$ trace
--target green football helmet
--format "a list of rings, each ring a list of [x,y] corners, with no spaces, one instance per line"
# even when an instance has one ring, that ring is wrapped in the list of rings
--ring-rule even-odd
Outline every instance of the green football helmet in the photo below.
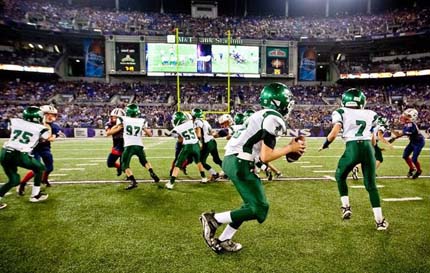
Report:
[[[342,107],[346,107],[363,109],[365,107],[366,101],[366,97],[363,92],[359,89],[353,88],[346,90],[345,92],[342,96],[342,104],[341,102]]]
[[[31,107],[27,107],[23,112],[23,119],[30,122],[41,124],[43,121],[43,117],[44,115],[42,111],[39,107],[33,106],[29,106]]]
[[[244,114],[240,113],[237,113],[234,118],[234,123],[237,125],[242,125],[244,122],[245,118]]]
[[[196,108],[194,110],[193,108],[191,114],[193,118],[198,118],[202,119],[204,118],[204,114],[202,109]]]
[[[140,114],[141,113],[138,106],[135,104],[130,104],[126,106],[126,110],[125,110],[127,118],[128,117],[138,117]]]
[[[294,106],[294,97],[292,93],[289,88],[285,84],[279,83],[272,83],[265,86],[261,92],[260,97],[260,104],[263,108],[267,108],[272,109],[277,111],[284,116],[288,116]]]
[[[188,119],[186,115],[182,112],[175,112],[172,117],[172,125],[175,127],[187,121]]]

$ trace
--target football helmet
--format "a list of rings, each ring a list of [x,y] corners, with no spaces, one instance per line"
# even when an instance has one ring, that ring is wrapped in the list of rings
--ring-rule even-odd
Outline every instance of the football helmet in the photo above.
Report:
[[[224,114],[220,116],[218,120],[219,124],[223,124],[228,122],[229,125],[233,123],[233,119],[232,119],[231,115],[227,114]]]
[[[40,107],[40,110],[45,114],[52,114],[57,115],[58,113],[57,109],[52,105],[44,105]]]
[[[119,116],[125,116],[125,111],[123,109],[119,108],[117,108],[113,109],[110,113],[110,116],[118,117]]]
[[[43,121],[43,114],[42,110],[39,107],[31,106],[25,109],[23,113],[23,119],[30,122],[41,124]]]
[[[172,117],[172,125],[175,127],[187,121],[188,119],[186,115],[182,112],[175,112]]]
[[[200,119],[204,118],[204,114],[202,109],[197,108],[193,108],[195,109],[192,109],[191,116],[194,118],[200,118]]]
[[[366,97],[363,92],[360,89],[352,88],[344,92],[342,96],[342,101],[341,103],[342,107],[346,107],[363,109],[365,107],[366,103]]]
[[[140,111],[138,106],[135,104],[128,104],[126,107],[125,111],[126,115],[126,116],[131,117],[138,117],[140,115]]]
[[[282,116],[288,116],[294,106],[294,97],[292,93],[289,88],[285,84],[279,83],[272,83],[265,86],[261,92],[260,97],[260,104],[263,108],[267,108],[272,109],[278,111]]]
[[[416,109],[412,108],[409,108],[405,110],[402,114],[404,117],[408,118],[413,122],[415,122],[417,120],[418,116],[418,111]]]
[[[234,118],[234,121],[236,125],[241,125],[243,124],[245,119],[244,114],[240,113],[237,113]]]

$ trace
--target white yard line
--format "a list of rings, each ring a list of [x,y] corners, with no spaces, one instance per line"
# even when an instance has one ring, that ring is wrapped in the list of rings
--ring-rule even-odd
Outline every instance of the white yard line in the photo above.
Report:
[[[85,168],[60,168],[61,171],[75,171],[76,170],[81,171],[85,170]]]
[[[332,181],[336,181],[337,180],[333,177],[328,175],[325,175],[324,177]]]
[[[303,166],[299,166],[302,168],[320,168],[323,166],[321,165],[307,165]]]
[[[316,170],[312,172],[316,173],[334,173],[337,171],[333,170]]]
[[[100,164],[97,163],[83,163],[79,164],[74,164],[77,166],[96,166]]]
[[[353,185],[349,187],[352,188],[356,188],[363,189],[366,187],[363,185]],[[377,185],[377,188],[383,188],[386,186],[382,185]]]
[[[402,198],[384,198],[381,200],[388,202],[394,202],[411,201],[419,201],[424,199],[420,197],[404,197]]]

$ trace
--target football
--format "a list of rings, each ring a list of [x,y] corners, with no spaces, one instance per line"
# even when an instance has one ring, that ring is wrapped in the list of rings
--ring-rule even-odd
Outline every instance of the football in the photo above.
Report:
[[[286,158],[287,162],[291,163],[297,161],[302,155],[302,154],[295,152],[291,152],[287,154],[286,153]],[[295,138],[296,143],[297,142],[305,142],[305,137],[303,136],[299,136]]]

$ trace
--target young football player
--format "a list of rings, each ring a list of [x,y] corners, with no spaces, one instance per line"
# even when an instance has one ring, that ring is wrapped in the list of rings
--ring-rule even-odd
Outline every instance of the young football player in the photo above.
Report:
[[[106,123],[105,128],[107,136],[112,136],[113,144],[113,148],[112,146],[111,152],[108,156],[107,161],[107,165],[109,169],[115,167],[117,171],[117,176],[120,176],[122,172],[120,162],[116,162],[121,156],[124,150],[124,146],[123,129],[121,129],[115,133],[111,130],[117,123],[119,117],[124,117],[125,113],[123,109],[120,108],[116,108],[111,111],[109,121]]]
[[[222,160],[220,159],[217,147],[217,143],[214,138],[212,134],[213,134],[211,125],[204,119],[204,115],[202,109],[193,109],[191,113],[193,120],[197,136],[202,143],[202,146],[200,158],[201,162],[204,167],[211,175],[210,181],[214,181],[220,177],[219,173],[212,168],[206,161],[210,153],[211,157],[212,156],[214,163],[218,165],[222,168]]]
[[[242,249],[242,245],[231,240],[243,222],[253,220],[263,223],[267,216],[269,205],[260,179],[254,172],[254,159],[253,150],[260,150],[259,156],[262,162],[267,163],[277,159],[291,152],[304,153],[306,144],[297,142],[293,139],[287,146],[275,149],[277,137],[286,131],[286,119],[294,104],[292,93],[287,86],[281,83],[272,83],[264,87],[260,95],[260,104],[264,109],[255,113],[249,118],[247,127],[243,130],[236,133],[228,142],[223,163],[223,169],[238,191],[243,201],[242,206],[236,209],[219,213],[207,212],[201,214],[200,219],[203,229],[203,237],[206,244],[216,253],[231,252],[236,252]],[[228,224],[219,237],[215,238],[217,228],[224,224]],[[259,145],[260,149],[255,149],[253,145]]]
[[[179,169],[183,164],[183,162],[189,158],[192,158],[197,165],[199,171],[201,176],[201,183],[207,183],[207,178],[205,177],[204,168],[200,160],[200,150],[199,141],[195,132],[192,120],[189,120],[183,112],[176,112],[172,117],[172,124],[175,128],[171,132],[178,134],[178,142],[182,143],[182,148],[179,154],[177,159],[169,181],[165,186],[167,189],[172,190],[176,179],[178,177]]]
[[[363,92],[358,89],[353,88],[347,90],[342,96],[342,107],[336,110],[332,114],[332,118],[333,128],[327,137],[325,142],[319,150],[327,149],[343,128],[342,136],[346,143],[346,148],[338,163],[335,176],[338,186],[342,207],[342,218],[345,220],[349,219],[352,215],[346,180],[349,173],[360,162],[363,175],[365,188],[368,192],[376,223],[377,230],[386,230],[388,226],[388,222],[383,217],[378,190],[376,184],[376,168],[374,144],[375,139],[372,132],[377,123],[378,115],[373,111],[364,109],[366,102],[366,98]]]
[[[139,159],[140,164],[148,170],[152,179],[157,184],[160,180],[153,170],[151,163],[147,161],[142,140],[142,129],[148,137],[152,136],[152,132],[148,129],[146,119],[139,118],[140,114],[139,107],[135,104],[128,104],[125,110],[126,116],[118,116],[118,122],[120,123],[111,129],[112,135],[123,129],[124,147],[124,151],[121,156],[121,169],[126,173],[127,179],[131,183],[124,189],[129,190],[137,188],[137,182],[130,167],[130,162],[133,155],[136,155]]]
[[[43,120],[43,113],[40,108],[31,106],[25,109],[23,113],[23,119],[15,118],[11,118],[11,135],[9,140],[4,145],[0,153],[0,162],[8,179],[9,179],[7,183],[0,187],[0,209],[4,209],[7,205],[1,202],[1,200],[4,196],[12,187],[17,186],[20,182],[20,177],[17,170],[18,167],[22,167],[34,171],[34,184],[32,189],[32,193],[30,198],[30,202],[39,202],[47,199],[48,195],[40,191],[40,186],[42,178],[42,174],[45,169],[44,165],[38,160],[31,156],[33,149],[38,143],[40,139],[47,140],[50,136],[49,129],[42,124]]]
[[[410,108],[404,111],[400,117],[400,121],[404,126],[402,131],[392,131],[394,136],[388,141],[391,143],[397,139],[405,135],[409,137],[410,142],[405,148],[403,154],[403,158],[409,167],[409,170],[407,174],[407,178],[417,179],[422,173],[421,165],[418,158],[425,144],[425,137],[421,134],[416,121],[418,117],[418,110]],[[410,156],[413,152],[412,159]]]
[[[44,105],[39,108],[44,113],[43,123],[48,129],[50,133],[49,139],[45,140],[41,140],[33,150],[32,154],[36,160],[42,159],[45,166],[45,169],[42,175],[42,183],[49,187],[51,186],[48,179],[50,173],[54,170],[53,160],[53,156],[51,150],[51,142],[54,142],[61,132],[59,125],[55,123],[58,113],[57,109],[51,105]],[[30,179],[34,177],[34,171],[29,171],[20,182],[18,189],[18,195],[23,196],[25,193],[25,187],[27,183]]]

